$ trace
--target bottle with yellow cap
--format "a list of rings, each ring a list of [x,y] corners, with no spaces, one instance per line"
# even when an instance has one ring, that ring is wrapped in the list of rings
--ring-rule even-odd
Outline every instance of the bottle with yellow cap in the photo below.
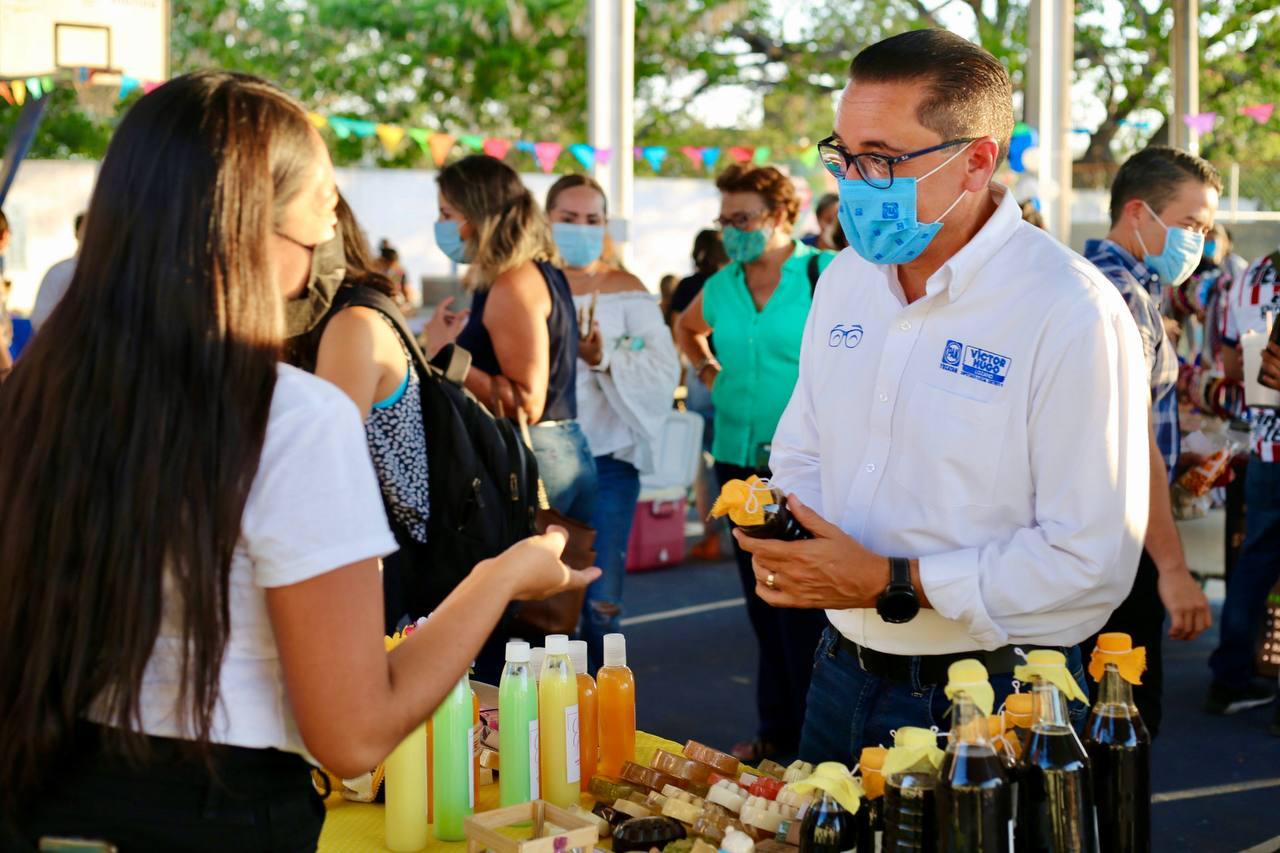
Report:
[[[938,849],[944,853],[1009,853],[1012,843],[1012,807],[1010,783],[995,749],[989,741],[987,719],[967,692],[957,692],[951,708],[952,727],[937,791],[937,812],[939,835]]]
[[[1149,851],[1151,847],[1151,772],[1150,761],[1151,739],[1133,702],[1132,683],[1139,683],[1145,663],[1145,649],[1133,649],[1131,638],[1125,634],[1101,634],[1098,639],[1090,672],[1099,682],[1099,694],[1086,726],[1085,744],[1091,763],[1101,849],[1105,851]]]
[[[1069,721],[1066,698],[1059,689],[1057,672],[1050,679],[1032,675],[1035,715],[1030,738],[1019,765],[1016,843],[1017,851],[1044,851],[1048,853],[1098,853],[1089,761],[1084,748]]]
[[[800,794],[817,794],[819,798],[807,808],[802,820],[799,837],[799,853],[844,853],[857,849],[858,840],[867,816],[863,807],[861,786],[845,765],[834,762],[826,762],[818,765],[809,779],[789,785],[787,790]]]
[[[903,853],[907,851],[936,851],[936,791],[938,771],[944,756],[943,751],[937,747],[937,734],[929,729],[905,727],[895,732],[895,744],[887,753],[882,771],[886,781],[885,789],[883,849]]]
[[[881,849],[884,829],[883,800],[885,788],[885,782],[882,770],[887,752],[886,747],[864,747],[861,753],[859,761],[864,798],[863,802],[866,819],[858,840],[857,853],[878,853]]]
[[[792,541],[813,538],[812,534],[798,523],[788,508],[786,498],[780,489],[772,486],[768,480],[753,475],[746,480],[731,480],[724,484],[711,510],[708,521],[727,515],[734,524],[742,529],[745,534],[755,538],[778,539]]]

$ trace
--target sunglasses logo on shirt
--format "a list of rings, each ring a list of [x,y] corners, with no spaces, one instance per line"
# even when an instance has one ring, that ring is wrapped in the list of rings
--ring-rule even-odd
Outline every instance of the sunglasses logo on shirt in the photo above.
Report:
[[[838,348],[842,346],[848,349],[856,348],[863,337],[863,329],[860,325],[854,324],[846,327],[842,324],[836,324],[829,333],[828,346],[832,348]]]

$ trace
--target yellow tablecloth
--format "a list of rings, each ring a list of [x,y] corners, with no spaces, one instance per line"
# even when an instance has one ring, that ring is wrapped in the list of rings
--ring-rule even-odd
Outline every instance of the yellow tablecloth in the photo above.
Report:
[[[326,801],[327,814],[318,847],[319,853],[382,853],[387,850],[384,845],[384,807],[380,804],[355,803],[347,801],[335,794]],[[656,749],[663,749],[680,754],[684,746],[640,731],[636,743],[636,762],[648,766]],[[477,806],[478,813],[499,807],[498,785],[491,785],[480,788]],[[449,843],[440,841],[431,836],[428,847],[424,849],[433,853],[465,853],[466,842]],[[589,795],[584,795],[581,802],[585,808],[590,808],[593,801]]]

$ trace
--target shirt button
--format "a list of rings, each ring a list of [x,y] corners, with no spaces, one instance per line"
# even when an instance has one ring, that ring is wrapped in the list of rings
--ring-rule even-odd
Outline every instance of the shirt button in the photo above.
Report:
[[[900,323],[899,328],[903,331],[908,331],[911,327],[911,323],[908,321],[904,321]]]
[[[880,402],[884,403],[889,401],[889,396],[885,393],[880,393],[878,398]]]
[[[874,463],[869,463],[865,466],[865,470],[869,473],[873,473],[875,471],[876,467]]]

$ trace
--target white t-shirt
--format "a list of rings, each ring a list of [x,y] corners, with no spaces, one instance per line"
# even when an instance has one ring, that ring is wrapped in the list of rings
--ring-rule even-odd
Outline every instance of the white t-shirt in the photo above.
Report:
[[[353,402],[334,385],[289,366],[280,365],[261,457],[242,518],[241,539],[233,556],[229,580],[230,633],[222,665],[219,702],[211,734],[212,742],[254,748],[273,748],[306,754],[287,699],[281,664],[266,606],[265,589],[295,584],[358,561],[387,555],[398,548],[387,522],[359,413]],[[145,671],[140,704],[142,731],[158,737],[192,738],[177,714],[182,629],[180,608],[171,606],[166,582],[166,609],[153,653]],[[90,713],[92,718],[105,722],[100,713]]]
[[[30,318],[33,329],[38,332],[54,309],[64,297],[68,289],[77,265],[77,257],[71,257],[58,262],[47,271],[41,283]]]

